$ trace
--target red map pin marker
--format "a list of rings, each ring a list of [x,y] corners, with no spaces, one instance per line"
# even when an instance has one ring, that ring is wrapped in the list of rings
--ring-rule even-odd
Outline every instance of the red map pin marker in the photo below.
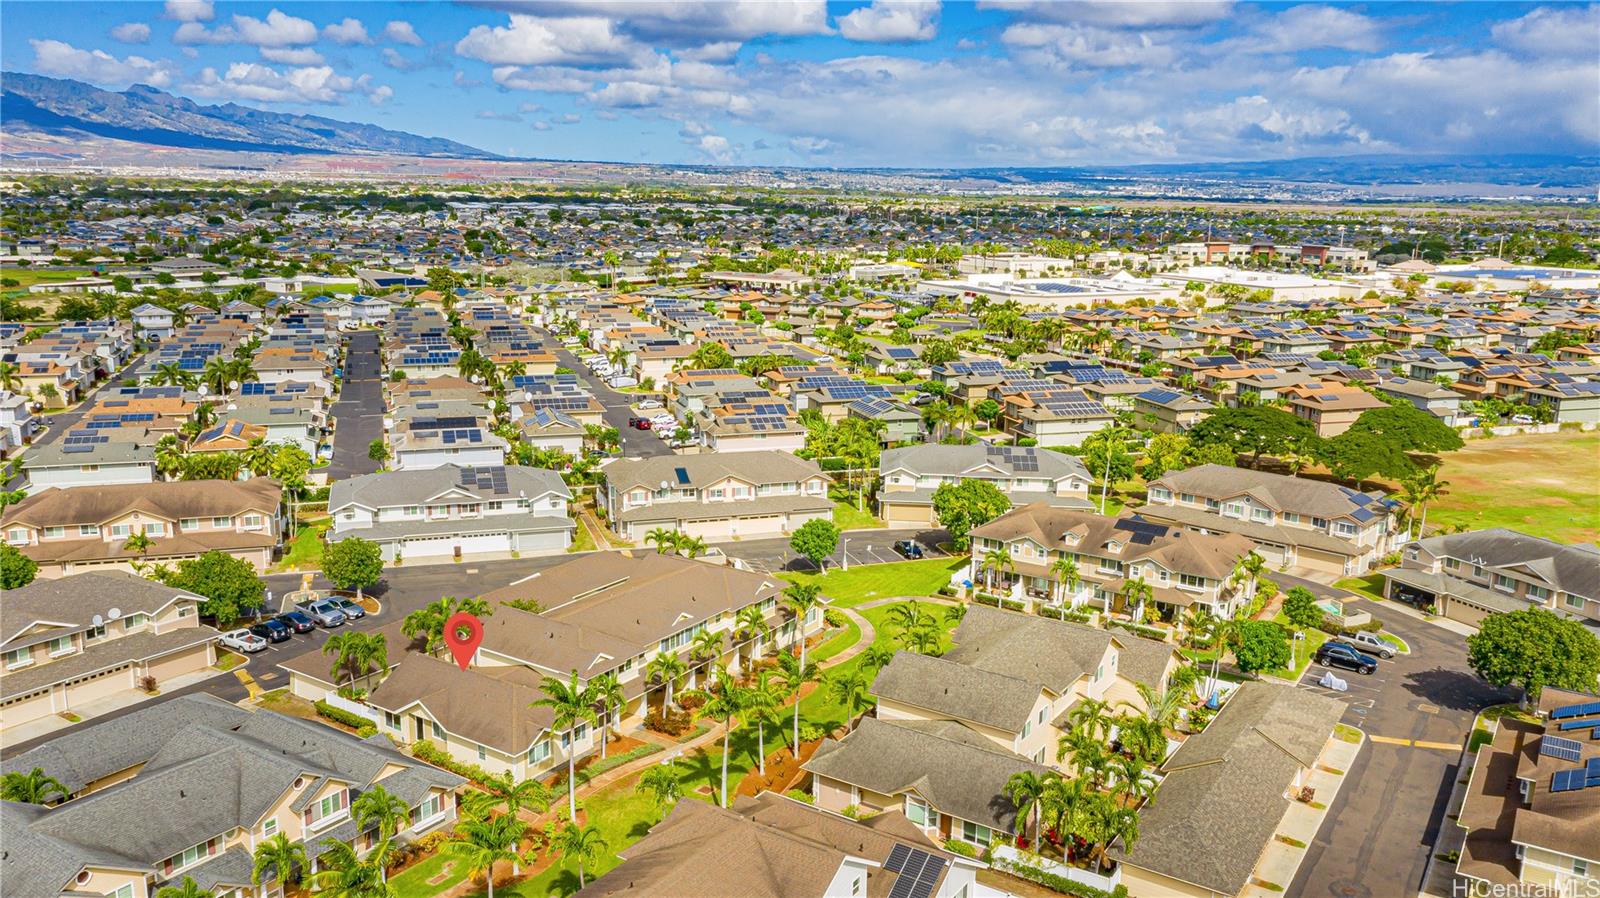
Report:
[[[475,616],[466,612],[456,612],[447,621],[443,632],[444,639],[456,661],[463,671],[468,669],[476,651],[484,636],[482,622]]]

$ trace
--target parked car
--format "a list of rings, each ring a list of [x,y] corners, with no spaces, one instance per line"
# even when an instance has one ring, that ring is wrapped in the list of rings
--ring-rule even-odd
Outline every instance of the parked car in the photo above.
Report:
[[[1392,659],[1396,653],[1395,646],[1385,641],[1373,633],[1362,631],[1347,637],[1343,637],[1329,641],[1347,645],[1361,652],[1379,657],[1385,660]]]
[[[1356,671],[1363,675],[1373,674],[1378,666],[1377,660],[1348,645],[1337,642],[1328,642],[1319,647],[1314,657],[1316,662],[1325,666],[1342,668]]]
[[[225,648],[247,653],[253,653],[261,651],[267,648],[267,640],[259,636],[252,634],[248,629],[237,629],[222,634],[219,641]]]
[[[270,643],[276,643],[286,641],[293,635],[293,630],[289,625],[273,617],[250,626],[249,632],[266,640]]]
[[[637,417],[631,417],[629,420],[629,427],[642,430],[649,430],[653,428],[653,423],[649,418]]]
[[[365,617],[366,613],[363,607],[351,598],[340,596],[334,596],[329,599],[348,620],[357,620]]]
[[[909,559],[920,559],[924,557],[924,553],[921,545],[914,540],[906,539],[896,541],[893,545],[894,551],[903,557]]]
[[[307,633],[315,629],[315,622],[308,616],[299,610],[295,610],[278,615],[274,619],[285,624],[297,633]]]
[[[659,400],[647,399],[638,403],[636,407],[640,410],[644,410],[659,409],[663,407]]]
[[[345,616],[336,603],[331,600],[325,599],[314,602],[297,605],[298,609],[312,619],[317,625],[327,628],[332,628],[342,625],[345,621]]]

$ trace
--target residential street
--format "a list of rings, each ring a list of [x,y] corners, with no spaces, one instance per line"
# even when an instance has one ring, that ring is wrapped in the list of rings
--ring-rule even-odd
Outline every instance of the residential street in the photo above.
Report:
[[[1350,603],[1383,621],[1386,629],[1408,642],[1412,652],[1381,663],[1377,673],[1366,677],[1340,669],[1334,673],[1349,684],[1349,692],[1339,694],[1314,685],[1327,669],[1311,664],[1301,679],[1301,686],[1348,702],[1344,723],[1364,729],[1369,737],[1287,893],[1292,898],[1383,898],[1415,894],[1422,884],[1429,852],[1440,826],[1455,824],[1444,819],[1445,804],[1459,774],[1460,753],[1476,712],[1484,706],[1515,700],[1513,693],[1483,684],[1466,666],[1464,637],[1399,612],[1391,604],[1359,599]],[[1323,587],[1318,592],[1341,595],[1344,591]]]
[[[368,457],[368,448],[371,442],[383,435],[382,422],[385,409],[382,388],[382,375],[378,331],[362,330],[349,335],[345,362],[344,377],[338,401],[331,407],[331,415],[335,425],[333,458],[326,469],[330,482],[375,472],[380,464]]]
[[[582,364],[573,352],[567,349],[548,332],[535,328],[534,332],[539,335],[544,348],[553,352],[557,357],[559,366],[572,370],[587,389],[605,408],[603,418],[607,425],[618,429],[623,455],[630,457],[651,457],[672,454],[672,449],[652,432],[633,429],[628,426],[628,420],[634,413],[630,404],[646,397],[617,392]]]

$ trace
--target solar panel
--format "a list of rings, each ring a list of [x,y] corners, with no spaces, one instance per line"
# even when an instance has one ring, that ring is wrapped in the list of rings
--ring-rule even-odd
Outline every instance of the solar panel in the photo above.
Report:
[[[690,478],[685,467],[677,467],[674,472],[678,482],[681,485],[688,485],[690,482]]]
[[[903,844],[896,843],[893,847],[889,856],[884,864],[884,868],[889,871],[898,873],[902,870],[906,861],[913,849]]]
[[[1563,706],[1552,711],[1549,716],[1553,721],[1567,718],[1588,716],[1600,713],[1600,701],[1594,701]]]
[[[1552,777],[1550,792],[1576,791],[1585,788],[1587,783],[1587,778],[1584,770],[1580,769],[1557,771]]]
[[[1570,761],[1578,761],[1581,756],[1582,745],[1578,741],[1557,736],[1545,735],[1540,740],[1540,755],[1553,757]]]

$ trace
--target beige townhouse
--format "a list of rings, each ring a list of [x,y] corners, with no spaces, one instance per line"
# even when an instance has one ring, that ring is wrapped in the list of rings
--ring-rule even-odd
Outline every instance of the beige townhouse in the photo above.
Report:
[[[599,498],[615,531],[624,538],[641,542],[650,530],[665,528],[710,541],[777,536],[792,532],[811,519],[831,517],[833,505],[827,494],[828,480],[815,461],[799,458],[787,452],[768,450],[710,455],[670,456],[616,460],[604,468],[605,479]]]
[[[989,482],[1009,497],[1015,507],[1042,501],[1060,507],[1090,508],[1088,493],[1093,478],[1078,458],[1063,453],[1034,447],[993,446],[980,443],[971,445],[914,445],[883,451],[879,463],[879,515],[892,526],[937,526],[938,520],[933,507],[933,495],[939,486],[973,479]]]
[[[1538,607],[1588,622],[1600,621],[1600,550],[1588,544],[1568,545],[1503,528],[1428,537],[1403,545],[1401,566],[1384,570],[1386,597],[1434,609],[1436,613],[1477,627],[1491,613]]]

